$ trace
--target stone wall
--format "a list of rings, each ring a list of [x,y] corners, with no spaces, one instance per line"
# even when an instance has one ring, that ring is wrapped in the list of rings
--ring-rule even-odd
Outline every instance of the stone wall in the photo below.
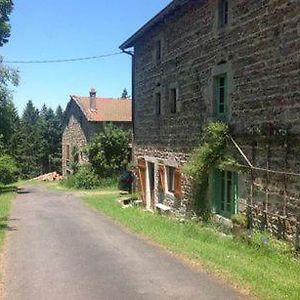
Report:
[[[62,154],[63,176],[71,172],[69,165],[70,161],[67,161],[67,144],[69,147],[71,153],[74,146],[78,147],[79,153],[79,157],[80,163],[87,162],[87,158],[84,153],[84,149],[88,142],[98,133],[102,131],[104,126],[106,122],[89,122],[86,118],[82,111],[79,107],[75,102],[76,101],[71,100],[72,102],[68,108],[67,113],[66,111],[65,121],[62,139]],[[116,126],[126,131],[131,132],[131,128],[132,126],[131,122],[111,122]]]
[[[87,142],[91,136],[102,129],[102,124],[100,123],[91,124],[86,118],[76,103],[72,99],[72,102],[68,109],[66,113],[63,133],[62,140],[62,152],[63,176],[71,172],[70,165],[70,161],[67,160],[67,146],[68,144],[71,154],[74,146],[78,147],[78,149],[80,154],[79,157],[81,163],[87,160],[83,152],[85,145],[86,147]]]
[[[186,158],[193,148],[197,145],[203,128],[209,121],[214,120],[213,80],[215,75],[226,71],[229,78],[229,95],[228,99],[229,109],[227,121],[231,126],[233,133],[241,147],[256,166],[300,173],[299,139],[294,139],[290,144],[286,164],[285,143],[271,143],[271,155],[266,153],[270,143],[262,137],[261,128],[275,126],[279,131],[288,128],[290,135],[297,136],[300,132],[300,108],[299,89],[300,85],[299,52],[300,46],[299,23],[299,4],[297,0],[230,0],[229,25],[219,30],[217,24],[217,14],[218,0],[192,0],[182,8],[174,12],[163,22],[158,24],[136,42],[134,63],[135,67],[135,157],[149,155],[160,158],[174,155],[179,159],[178,163],[182,164],[182,157]],[[268,183],[262,183],[267,174],[260,173],[256,174],[255,182],[270,198],[271,190],[276,187],[274,203],[280,201],[279,205],[273,205],[271,211],[277,214],[287,214],[295,218],[299,210],[299,177],[285,179],[287,187],[282,188],[282,177],[269,176]],[[174,85],[178,86],[178,113],[172,114],[169,107],[169,88]],[[162,111],[160,115],[155,114],[154,95],[158,89],[162,94]],[[156,63],[154,51],[157,39],[162,39],[162,63]],[[282,211],[282,196],[286,189],[289,193],[287,211]],[[266,196],[256,196],[257,206],[260,213],[265,210],[260,206],[266,207],[264,200]],[[232,150],[237,159],[241,158],[236,150]],[[255,149],[252,136],[255,136]],[[273,140],[277,140],[273,131]],[[190,196],[185,196],[186,202]]]

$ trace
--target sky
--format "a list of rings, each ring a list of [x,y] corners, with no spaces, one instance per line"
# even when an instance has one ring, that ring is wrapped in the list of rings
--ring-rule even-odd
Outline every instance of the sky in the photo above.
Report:
[[[118,52],[118,47],[145,23],[168,4],[171,0],[42,0],[14,0],[15,6],[10,22],[12,27],[11,36],[8,44],[0,48],[0,54],[6,61],[19,60],[40,60],[63,59],[100,55]],[[14,102],[19,112],[23,110],[28,100],[32,100],[39,109],[45,103],[54,109],[59,105],[65,107],[71,95],[87,96],[91,87],[95,87],[98,96],[109,97],[120,97],[123,89],[127,88],[130,94],[131,88],[131,58],[124,54],[121,55],[89,61],[55,64],[9,64],[20,71],[20,85],[14,89]]]

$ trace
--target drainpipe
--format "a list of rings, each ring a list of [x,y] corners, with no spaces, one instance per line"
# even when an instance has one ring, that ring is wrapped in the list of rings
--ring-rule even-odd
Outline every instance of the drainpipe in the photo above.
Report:
[[[131,155],[132,163],[134,160],[134,156],[133,145],[134,141],[135,125],[135,83],[135,60],[134,51],[128,51],[124,49],[121,49],[123,53],[124,53],[132,57],[132,90],[131,94],[132,94],[131,98],[132,104],[132,144]],[[132,183],[132,192],[135,192],[136,190],[136,185],[135,178]]]
[[[121,49],[123,53],[124,53],[131,56],[132,58],[132,91],[131,95],[132,93],[131,99],[132,97],[132,123],[133,135],[134,137],[135,121],[134,115],[135,97],[135,58],[134,53],[133,51],[129,51],[122,49]]]

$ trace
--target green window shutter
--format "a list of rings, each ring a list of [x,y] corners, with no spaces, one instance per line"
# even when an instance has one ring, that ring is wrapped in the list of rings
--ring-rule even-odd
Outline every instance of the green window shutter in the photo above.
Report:
[[[227,76],[226,75],[222,75],[217,77],[216,78],[215,84],[216,88],[215,94],[216,96],[216,112],[218,117],[222,117],[226,116],[228,109],[228,98],[227,94],[228,94],[227,80]]]
[[[212,192],[214,208],[216,213],[228,218],[230,218],[233,214],[237,213],[238,207],[238,174],[234,172],[215,169],[213,172],[213,183],[212,188],[213,188]]]

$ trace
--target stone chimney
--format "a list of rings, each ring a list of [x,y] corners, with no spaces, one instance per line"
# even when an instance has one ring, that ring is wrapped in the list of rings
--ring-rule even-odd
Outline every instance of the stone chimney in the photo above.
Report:
[[[91,88],[90,93],[90,109],[95,111],[96,109],[96,93],[97,93],[95,89],[96,88]]]

